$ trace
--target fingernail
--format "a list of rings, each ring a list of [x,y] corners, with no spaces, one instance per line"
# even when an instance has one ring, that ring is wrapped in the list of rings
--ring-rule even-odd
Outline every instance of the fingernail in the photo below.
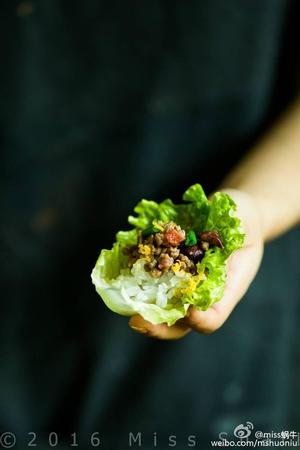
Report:
[[[138,327],[130,325],[131,328],[136,331],[143,334],[147,334],[148,330],[146,328],[142,327]]]

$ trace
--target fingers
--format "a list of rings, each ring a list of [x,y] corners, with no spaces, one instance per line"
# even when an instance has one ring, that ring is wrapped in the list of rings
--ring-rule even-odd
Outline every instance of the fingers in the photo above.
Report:
[[[129,325],[133,330],[146,335],[150,337],[165,340],[172,340],[179,339],[184,336],[190,331],[190,327],[186,325],[183,321],[177,321],[175,325],[169,327],[167,324],[163,324],[155,325],[145,320],[139,315],[136,315],[131,317],[129,321]]]
[[[257,271],[262,255],[262,249],[255,246],[249,246],[241,249],[235,253],[229,258],[227,268],[227,277],[225,289],[223,297],[220,301],[216,303],[206,311],[198,310],[194,308],[190,308],[187,317],[185,318],[186,324],[196,331],[207,334],[212,333],[222,326],[237,304],[241,299],[247,290]]]
[[[254,245],[249,245],[234,253],[229,259],[227,265],[227,279],[223,298],[212,306],[206,311],[202,311],[192,307],[190,308],[186,317],[171,327],[165,324],[155,325],[145,320],[140,315],[132,316],[129,322],[129,326],[136,331],[145,335],[159,339],[170,340],[178,339],[184,336],[192,329],[198,332],[206,334],[212,333],[222,326],[237,304],[241,299],[247,290],[257,271],[262,255],[262,247]]]
[[[145,320],[139,315],[132,316],[128,324],[132,329],[138,332],[157,339],[170,340],[179,339],[183,337],[192,329],[200,333],[209,334],[215,331],[222,326],[237,304],[241,299],[247,290],[257,271],[262,255],[262,247],[259,245],[247,245],[233,254],[229,259],[227,265],[227,279],[223,298],[205,311],[198,310],[192,307],[188,310],[188,315],[171,327],[165,324],[155,325]]]

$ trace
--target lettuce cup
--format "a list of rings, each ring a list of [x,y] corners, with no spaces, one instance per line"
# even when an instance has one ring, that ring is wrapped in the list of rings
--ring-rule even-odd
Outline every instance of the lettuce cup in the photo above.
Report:
[[[135,215],[129,216],[128,221],[133,227],[130,231],[119,231],[116,236],[116,240],[111,250],[102,249],[91,276],[97,292],[108,307],[116,313],[127,316],[139,314],[145,319],[154,324],[166,323],[170,326],[185,316],[190,305],[204,311],[222,298],[226,280],[226,261],[233,252],[243,246],[244,236],[239,219],[236,215],[236,205],[228,194],[217,192],[208,200],[200,184],[194,184],[183,195],[183,204],[174,204],[169,198],[160,203],[142,199],[134,209]]]

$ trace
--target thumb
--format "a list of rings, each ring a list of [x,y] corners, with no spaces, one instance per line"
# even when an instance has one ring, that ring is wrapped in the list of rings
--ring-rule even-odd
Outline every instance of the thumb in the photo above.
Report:
[[[245,294],[257,272],[262,256],[262,246],[246,246],[234,253],[229,259],[227,263],[227,277],[224,294],[221,300],[213,305],[206,311],[197,310],[196,308],[190,308],[188,315],[185,320],[187,325],[199,332],[206,333],[212,333],[222,326],[237,304]]]

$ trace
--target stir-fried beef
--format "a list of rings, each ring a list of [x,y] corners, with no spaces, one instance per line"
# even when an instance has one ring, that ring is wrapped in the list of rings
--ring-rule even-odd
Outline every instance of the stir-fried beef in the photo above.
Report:
[[[165,272],[172,270],[174,271],[183,270],[194,275],[197,271],[196,264],[201,261],[206,251],[212,246],[217,246],[223,249],[223,244],[217,231],[209,231],[198,233],[198,239],[193,230],[189,230],[188,233],[179,226],[172,222],[164,224],[160,225],[159,229],[154,231],[151,229],[146,232],[139,234],[138,244],[126,249],[125,252],[128,256],[128,264],[130,268],[138,259],[143,258],[145,261],[145,270],[149,272],[155,278],[159,277]]]

